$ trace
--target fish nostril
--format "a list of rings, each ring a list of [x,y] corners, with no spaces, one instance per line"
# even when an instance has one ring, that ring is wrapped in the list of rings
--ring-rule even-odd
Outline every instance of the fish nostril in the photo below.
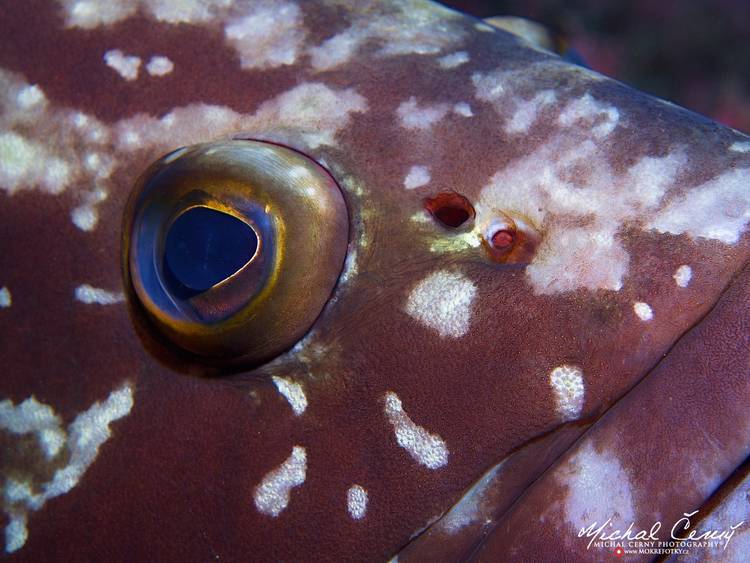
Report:
[[[459,228],[468,221],[474,218],[475,212],[473,207],[467,198],[462,195],[455,192],[443,192],[432,198],[425,199],[424,204],[426,209],[437,221],[446,226],[452,228]]]
[[[515,239],[515,235],[512,231],[503,229],[494,233],[491,239],[491,243],[493,248],[497,250],[503,250],[511,248],[513,246]]]
[[[170,227],[165,241],[163,265],[166,281],[173,293],[184,298],[203,292],[235,274],[253,259],[259,244],[258,236],[250,225],[238,218],[224,212],[201,206],[197,206],[189,209],[177,217]]]

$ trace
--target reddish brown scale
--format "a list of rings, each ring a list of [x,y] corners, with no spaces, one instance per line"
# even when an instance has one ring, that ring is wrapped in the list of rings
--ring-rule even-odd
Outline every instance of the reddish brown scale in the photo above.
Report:
[[[438,222],[450,228],[459,228],[474,218],[475,214],[474,208],[467,198],[460,194],[452,192],[443,192],[432,198],[427,198],[424,200],[425,208]]]

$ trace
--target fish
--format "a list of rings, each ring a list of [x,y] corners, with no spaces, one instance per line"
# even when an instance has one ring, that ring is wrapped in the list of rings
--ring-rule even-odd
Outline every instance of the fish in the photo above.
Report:
[[[552,561],[649,560],[659,555],[708,560],[748,553],[747,457],[750,442],[749,305],[750,137],[577,65],[487,23],[431,2],[246,0],[104,2],[97,0],[28,1],[0,3],[4,31],[0,44],[0,428],[3,548],[8,561],[91,560],[132,561]]]

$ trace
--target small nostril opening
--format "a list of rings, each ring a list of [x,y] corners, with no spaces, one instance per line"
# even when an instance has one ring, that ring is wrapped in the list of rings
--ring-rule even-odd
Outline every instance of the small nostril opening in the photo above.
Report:
[[[491,238],[491,243],[493,247],[498,250],[504,250],[511,247],[514,243],[515,237],[514,233],[508,230],[502,229],[494,233],[494,234]]]
[[[181,214],[171,225],[166,237],[163,264],[163,269],[169,289],[178,297],[189,297],[203,292],[236,273],[252,259],[258,246],[258,238],[254,231],[248,224],[229,214],[205,207],[194,207]]]
[[[467,198],[455,192],[443,192],[432,198],[427,198],[424,203],[427,211],[436,219],[445,226],[452,228],[458,228],[471,219],[473,219],[475,213],[473,207]]]

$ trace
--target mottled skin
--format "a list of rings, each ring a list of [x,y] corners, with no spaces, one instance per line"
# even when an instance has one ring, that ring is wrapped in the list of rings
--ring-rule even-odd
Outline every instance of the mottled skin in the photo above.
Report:
[[[548,454],[521,458],[492,522],[470,529],[466,549],[440,549],[459,541],[436,532],[439,548],[411,546],[405,560],[478,558],[482,560],[598,560],[610,553],[590,550],[565,521],[556,471],[587,442],[599,450],[624,449],[620,462],[633,484],[636,518],[645,525],[658,513],[665,520],[699,507],[748,454],[748,419],[747,274],[741,274],[750,253],[750,236],[743,232],[737,243],[658,232],[628,220],[617,233],[630,258],[621,289],[587,289],[539,295],[522,267],[494,263],[479,246],[437,253],[430,246],[457,236],[434,222],[414,222],[425,198],[452,189],[476,202],[492,175],[549,140],[560,105],[587,94],[617,107],[624,121],[602,142],[611,168],[621,173],[645,156],[663,156],[679,144],[690,164],[667,193],[674,198],[734,167],[748,167],[750,155],[727,149],[744,138],[701,117],[560,63],[520,84],[514,92],[528,100],[537,89],[556,88],[559,102],[526,134],[510,138],[496,107],[475,98],[471,74],[516,69],[553,58],[504,33],[477,30],[475,20],[438,10],[458,38],[431,54],[376,55],[383,39],[375,37],[362,44],[355,58],[331,70],[315,72],[302,52],[293,64],[245,71],[215,25],[172,25],[141,15],[91,30],[64,27],[60,6],[51,2],[0,3],[0,66],[39,86],[53,105],[79,109],[109,125],[141,112],[157,116],[195,102],[223,105],[245,115],[300,83],[319,81],[334,89],[353,88],[367,100],[367,110],[353,113],[331,143],[312,147],[292,125],[277,131],[270,120],[249,131],[206,131],[206,137],[164,139],[118,160],[96,229],[84,233],[69,220],[78,185],[55,197],[29,189],[0,194],[0,283],[13,291],[13,306],[0,310],[1,397],[17,404],[32,395],[54,408],[66,424],[127,380],[133,385],[134,405],[129,415],[111,424],[112,434],[76,487],[28,515],[28,540],[8,560],[207,561],[387,560],[409,544],[412,536],[446,512],[488,468],[530,444],[546,444]],[[124,205],[137,174],[165,152],[181,145],[237,133],[284,142],[325,163],[341,185],[350,209],[358,267],[338,288],[304,343],[267,364],[221,378],[213,368],[172,356],[137,335],[125,304],[85,305],[73,299],[73,289],[83,283],[116,291],[121,286],[119,226]],[[468,333],[460,337],[442,336],[404,311],[410,291],[432,271],[458,271],[476,286]],[[384,395],[395,391],[413,421],[444,439],[450,453],[446,466],[429,470],[400,449],[384,411]],[[277,518],[260,513],[252,502],[255,487],[287,458],[295,444],[307,449],[307,477]],[[562,363],[581,366],[587,390],[579,421],[563,424],[547,374]],[[176,69],[168,76],[127,82],[101,61],[103,53],[114,47],[147,60],[154,53],[169,55]],[[473,118],[449,113],[428,131],[403,128],[396,109],[413,95],[420,104],[470,102]],[[352,16],[343,5],[302,3],[308,47],[348,28]],[[40,460],[14,446],[17,435],[0,433],[3,450],[12,453],[3,474],[40,477]],[[271,374],[302,383],[309,406],[297,417],[271,382]],[[346,491],[355,482],[369,491],[366,517],[354,521],[347,512]],[[404,190],[404,176],[414,164],[429,164],[431,181],[419,189]],[[456,68],[440,69],[435,59],[456,50],[468,51],[471,61]],[[692,264],[692,282],[680,289],[671,276],[680,264]],[[635,301],[648,301],[656,317],[645,323],[632,312]],[[539,516],[555,509],[555,526],[539,522]],[[710,486],[692,471],[696,465],[712,477]],[[581,433],[582,441],[562,454]]]

